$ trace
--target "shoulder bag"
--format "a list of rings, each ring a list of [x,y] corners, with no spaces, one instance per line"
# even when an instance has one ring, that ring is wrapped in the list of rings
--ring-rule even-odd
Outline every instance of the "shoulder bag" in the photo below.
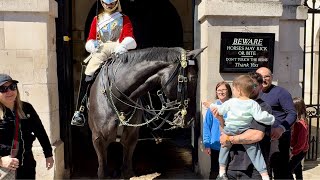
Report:
[[[20,126],[19,117],[16,110],[15,117],[15,130],[14,139],[13,139],[11,151],[10,156],[12,157],[16,157],[18,152],[19,144],[19,136]],[[0,167],[0,180],[15,180],[16,178],[16,170],[12,170],[2,167]]]

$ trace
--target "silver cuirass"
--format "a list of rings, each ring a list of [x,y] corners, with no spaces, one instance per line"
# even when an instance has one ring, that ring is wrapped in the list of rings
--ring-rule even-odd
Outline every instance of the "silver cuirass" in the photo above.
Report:
[[[110,41],[114,42],[118,40],[123,26],[123,17],[121,13],[117,12],[116,12],[112,14],[103,13],[99,15],[98,14],[98,18],[97,29],[98,39],[104,43]]]

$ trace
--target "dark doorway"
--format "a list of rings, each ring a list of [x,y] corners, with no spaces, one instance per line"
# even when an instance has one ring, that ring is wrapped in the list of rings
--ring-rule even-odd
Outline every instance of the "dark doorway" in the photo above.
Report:
[[[138,49],[150,47],[183,47],[183,31],[181,22],[180,17],[177,12],[174,6],[170,2],[169,0],[122,0],[121,5],[123,13],[127,15],[130,19],[133,25],[135,38],[137,42]],[[87,18],[85,29],[85,36],[87,37],[93,17],[97,14],[97,4],[95,3],[91,9],[89,14]],[[99,0],[98,8],[101,12],[101,5]]]
[[[59,95],[59,107],[60,129],[60,137],[64,144],[64,153],[65,169],[68,169],[72,167],[72,148],[71,127],[70,122],[74,108],[73,105],[73,95],[74,91],[73,86],[73,75],[72,68],[73,70],[72,57],[72,43],[70,42],[68,37],[71,37],[71,13],[72,11],[71,0],[56,0],[58,4],[58,12],[59,16],[56,19],[56,42],[57,64],[58,87]]]
[[[167,0],[121,0],[121,6],[124,14],[128,15],[133,25],[135,38],[138,45],[138,49],[150,47],[183,47],[183,30],[180,18],[174,6]],[[192,152],[191,146],[186,147],[185,145],[191,145],[190,134],[191,130],[187,128],[187,134],[186,130],[182,131],[171,132],[168,136],[183,139],[178,145],[170,140],[162,144],[158,145],[153,141],[146,140],[139,141],[135,152],[134,161],[134,166],[135,172],[139,175],[146,173],[158,171],[183,167],[191,171],[192,167],[192,162],[187,157],[191,157]],[[73,169],[72,178],[95,178],[98,166],[97,159],[91,140],[91,132],[88,126],[80,128],[78,127],[72,127],[73,151]],[[96,3],[92,6],[87,18],[85,28],[85,39],[87,38],[92,20],[97,13],[102,9],[100,2],[98,0],[98,11]],[[113,157],[120,154],[122,148],[117,145],[113,145],[109,150]],[[172,175],[164,174],[159,178],[166,178]],[[174,162],[175,151],[179,153],[175,156],[179,161]],[[113,166],[120,166],[116,162],[112,162]],[[157,164],[149,164],[154,162]],[[178,162],[180,164],[175,166]]]

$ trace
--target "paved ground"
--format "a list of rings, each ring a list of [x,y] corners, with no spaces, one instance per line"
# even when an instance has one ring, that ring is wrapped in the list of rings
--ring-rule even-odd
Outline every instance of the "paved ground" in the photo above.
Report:
[[[191,148],[188,146],[184,146],[184,141],[179,141],[179,143],[175,144],[170,141],[165,141],[157,145],[154,141],[140,141],[137,146],[134,155],[133,162],[134,170],[136,174],[140,178],[132,178],[136,180],[165,179],[199,179],[201,178],[192,171],[192,157]],[[93,148],[87,148],[88,150],[81,149],[81,151],[77,151],[78,155],[75,157],[77,161],[74,167],[71,179],[96,179],[97,163],[97,159]],[[108,161],[112,169],[117,167],[121,164],[115,162],[121,162],[121,156],[117,156],[121,153],[121,146],[114,144],[109,153],[113,155]],[[117,178],[119,173],[117,170],[112,171],[108,171],[109,177],[113,178]]]
[[[303,176],[305,180],[320,180],[320,161],[306,161],[304,165],[304,167]],[[184,170],[181,169],[168,174],[171,174],[165,178],[174,179],[201,179],[199,178],[201,177],[197,176],[189,170],[182,171]],[[155,178],[153,177],[157,177],[154,179],[162,179],[161,176],[158,176],[154,174],[150,174],[143,177],[144,176],[137,178],[132,178],[132,180],[149,180]]]
[[[303,173],[304,179],[309,180],[316,180],[320,179],[320,161],[305,161],[304,165],[304,169]]]

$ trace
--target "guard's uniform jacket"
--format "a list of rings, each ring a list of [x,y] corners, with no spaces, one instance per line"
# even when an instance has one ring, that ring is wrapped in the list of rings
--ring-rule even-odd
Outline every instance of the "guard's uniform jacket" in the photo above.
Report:
[[[91,53],[94,53],[87,65],[85,72],[85,75],[92,76],[100,66],[112,53],[123,53],[128,51],[128,50],[136,48],[136,43],[133,36],[133,30],[131,22],[129,18],[121,13],[117,12],[110,14],[105,12],[94,17],[90,29],[89,35],[86,44],[86,50]],[[85,62],[89,59],[85,59],[84,62]]]
[[[94,17],[94,18],[91,25],[89,34],[87,40],[87,41],[92,40],[94,40],[98,39],[104,43],[110,41],[114,42],[118,40],[120,44],[125,37],[130,37],[134,38],[132,25],[130,20],[128,16],[125,15],[118,12],[116,12],[111,15],[110,15],[106,13],[102,13],[99,15]]]
[[[46,133],[42,123],[38,115],[31,104],[23,101],[23,110],[26,116],[26,119],[19,119],[20,124],[19,141],[19,148],[17,156],[19,160],[19,167],[17,171],[17,179],[21,174],[24,178],[28,177],[32,178],[35,174],[36,163],[33,156],[32,151],[32,144],[36,137],[39,141],[43,149],[45,158],[52,156],[52,148],[48,137]],[[12,143],[14,138],[15,130],[15,112],[13,112],[8,108],[6,108],[4,119],[0,120],[0,156],[6,156],[10,155]],[[27,175],[30,174],[31,176]]]

